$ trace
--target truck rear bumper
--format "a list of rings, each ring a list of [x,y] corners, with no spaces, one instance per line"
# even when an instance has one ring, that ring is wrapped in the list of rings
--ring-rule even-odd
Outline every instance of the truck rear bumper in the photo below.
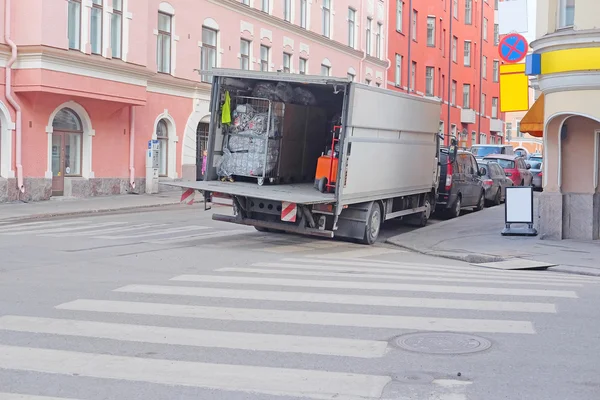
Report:
[[[246,218],[242,218],[235,216],[217,214],[213,214],[212,219],[217,221],[233,223],[243,225],[252,226],[269,229],[285,231],[287,232],[329,238],[334,238],[334,232],[329,230],[324,230],[301,227],[284,223],[264,221]]]

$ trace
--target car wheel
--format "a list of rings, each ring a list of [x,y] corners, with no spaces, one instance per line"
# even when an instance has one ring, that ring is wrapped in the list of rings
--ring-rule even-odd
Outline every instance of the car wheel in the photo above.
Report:
[[[496,205],[496,206],[500,205],[502,201],[501,194],[501,189],[500,187],[497,191],[497,192],[494,199],[494,205]]]
[[[483,209],[485,204],[485,193],[486,192],[482,191],[477,204],[475,208],[475,211],[479,211]]]
[[[455,218],[460,216],[460,214],[462,207],[461,197],[462,196],[458,195],[456,200],[450,210],[448,210],[448,214],[447,214],[449,218]]]
[[[380,206],[378,202],[373,202],[372,206],[365,225],[365,231],[364,236],[361,242],[364,244],[371,245],[375,243],[379,235],[381,224],[382,219]]]

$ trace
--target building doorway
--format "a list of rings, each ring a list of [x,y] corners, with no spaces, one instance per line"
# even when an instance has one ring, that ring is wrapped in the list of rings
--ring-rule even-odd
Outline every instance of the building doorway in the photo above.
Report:
[[[205,153],[208,147],[209,123],[204,122],[200,122],[197,127],[196,136],[196,180],[199,181],[203,180],[205,175],[207,166],[206,167]]]
[[[68,108],[64,108],[57,113],[53,121],[52,146],[51,152],[52,162],[52,196],[62,196],[64,193],[64,187],[65,177],[80,177],[82,173],[83,127],[80,119],[74,111]]]

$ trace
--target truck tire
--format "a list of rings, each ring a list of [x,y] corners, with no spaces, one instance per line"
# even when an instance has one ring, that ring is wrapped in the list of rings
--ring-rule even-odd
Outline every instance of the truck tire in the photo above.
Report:
[[[381,208],[378,202],[373,202],[365,224],[365,231],[363,239],[362,238],[361,243],[365,244],[370,245],[374,244],[377,240],[379,235],[382,219]]]
[[[430,217],[432,213],[432,209],[431,200],[429,196],[425,199],[425,202],[426,210],[422,212],[419,214],[420,218],[419,219],[418,226],[422,227],[426,226]]]

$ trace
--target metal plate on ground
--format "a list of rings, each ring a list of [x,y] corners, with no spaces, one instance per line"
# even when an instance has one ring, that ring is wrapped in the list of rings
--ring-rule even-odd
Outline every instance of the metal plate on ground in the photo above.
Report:
[[[544,270],[550,267],[556,266],[557,264],[529,260],[517,258],[513,259],[497,262],[474,264],[472,265],[488,268],[507,270],[535,270],[537,269]]]
[[[416,333],[403,335],[396,338],[393,342],[399,347],[409,351],[421,353],[443,355],[469,354],[486,350],[491,347],[491,341],[481,337],[465,334],[445,332],[428,332],[424,333]]]

